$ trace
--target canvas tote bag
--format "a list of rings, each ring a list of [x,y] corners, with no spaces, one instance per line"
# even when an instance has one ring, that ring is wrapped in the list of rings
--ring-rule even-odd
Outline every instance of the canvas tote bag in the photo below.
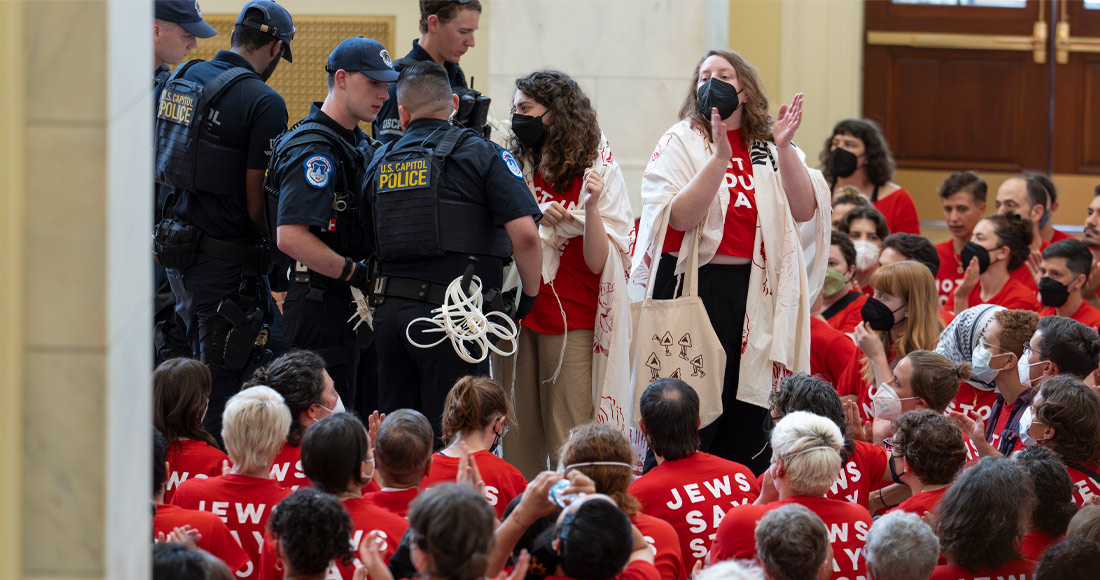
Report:
[[[698,295],[698,250],[700,234],[698,226],[690,231],[690,251],[684,275],[682,297],[663,300],[652,299],[660,251],[663,247],[670,211],[670,207],[664,211],[655,246],[655,255],[644,300],[630,304],[633,323],[631,373],[631,385],[635,398],[635,417],[640,418],[640,398],[646,387],[659,378],[677,378],[692,386],[699,396],[701,427],[707,426],[723,413],[722,394],[726,354],[711,324],[702,300]]]

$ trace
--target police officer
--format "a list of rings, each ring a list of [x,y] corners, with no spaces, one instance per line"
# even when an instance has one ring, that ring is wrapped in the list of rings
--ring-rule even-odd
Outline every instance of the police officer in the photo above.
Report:
[[[377,393],[357,393],[356,369],[362,349],[369,344],[371,328],[354,317],[352,285],[366,293],[369,268],[363,260],[370,255],[367,226],[359,219],[363,176],[377,144],[359,128],[359,122],[372,122],[388,96],[387,86],[398,79],[387,50],[375,40],[359,36],[342,41],[330,55],[326,67],[329,91],[324,103],[314,103],[310,113],[275,143],[268,180],[278,191],[277,247],[293,260],[283,311],[287,342],[292,346],[312,350],[322,356],[342,401],[366,416],[377,408]],[[371,385],[375,377],[362,377]]]
[[[213,387],[204,424],[211,433],[220,434],[221,416],[226,400],[238,390],[243,376],[259,363],[269,331],[263,326],[273,320],[271,297],[267,287],[268,252],[263,248],[264,210],[263,180],[272,140],[286,129],[287,115],[284,99],[265,83],[281,59],[291,61],[290,43],[295,33],[291,16],[284,8],[268,0],[253,0],[245,5],[236,22],[229,51],[221,51],[209,62],[193,61],[177,68],[166,82],[159,101],[156,123],[156,158],[158,181],[170,186],[165,219],[159,223],[153,239],[159,260],[168,267],[169,282],[194,355],[208,365],[213,376]]]
[[[480,278],[483,290],[501,289],[504,261],[509,254],[509,240],[525,291],[537,294],[542,267],[541,247],[536,222],[542,215],[525,183],[518,163],[509,152],[469,131],[448,124],[459,98],[452,94],[446,71],[434,63],[417,62],[402,70],[396,88],[403,137],[377,151],[367,178],[368,197],[380,274],[372,289],[379,304],[373,315],[379,372],[379,407],[384,413],[401,408],[419,409],[432,421],[438,435],[445,396],[458,378],[470,374],[488,374],[488,361],[475,365],[461,359],[448,340],[432,348],[420,348],[410,343],[430,344],[442,337],[426,332],[422,322],[409,327],[415,318],[428,317],[442,304],[447,285],[464,274],[470,255],[477,258],[475,274]],[[524,294],[515,317],[523,318],[536,296]]]
[[[474,34],[478,27],[482,7],[479,0],[420,0],[420,39],[413,41],[412,51],[393,65],[398,73],[407,65],[417,62],[433,62],[445,68],[452,91],[461,95],[468,89],[466,77],[458,63],[467,50],[475,45]],[[395,95],[395,86],[390,86],[389,99],[384,105],[372,127],[374,136],[384,144],[400,138],[403,132],[397,108],[398,104]]]

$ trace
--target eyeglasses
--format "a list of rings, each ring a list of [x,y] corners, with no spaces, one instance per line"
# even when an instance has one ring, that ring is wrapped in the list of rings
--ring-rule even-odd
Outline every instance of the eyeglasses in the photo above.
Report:
[[[996,349],[1004,352],[1005,353],[1011,353],[1011,351],[1002,347],[996,346],[988,343],[984,337],[981,337],[979,341],[980,345],[988,350],[991,349]]]
[[[892,452],[896,451],[900,453],[904,453],[904,450],[897,446],[894,438],[885,438],[883,441],[884,448],[888,451]]]
[[[1022,346],[1025,355],[1030,352],[1033,352],[1039,355],[1041,359],[1049,360],[1049,355],[1039,350],[1032,348],[1029,344],[1025,343]]]

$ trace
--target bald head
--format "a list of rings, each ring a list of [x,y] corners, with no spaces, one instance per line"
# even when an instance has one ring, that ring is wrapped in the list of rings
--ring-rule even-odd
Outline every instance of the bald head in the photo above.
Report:
[[[396,93],[403,127],[413,120],[424,118],[448,119],[457,105],[455,97],[452,92],[447,74],[443,68],[432,62],[418,62],[403,69],[397,82]]]

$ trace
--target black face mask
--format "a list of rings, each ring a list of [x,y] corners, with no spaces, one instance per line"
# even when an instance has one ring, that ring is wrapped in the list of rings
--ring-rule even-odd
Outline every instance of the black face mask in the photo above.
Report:
[[[517,113],[512,115],[511,126],[514,134],[522,146],[528,149],[538,149],[543,143],[547,135],[547,129],[541,120],[545,113],[537,117]]]
[[[861,314],[863,321],[868,323],[872,330],[879,331],[887,331],[891,329],[895,326],[894,314],[904,306],[896,310],[892,310],[882,302],[872,297],[868,297],[865,303],[861,309]]]
[[[897,473],[895,465],[896,460],[902,457],[895,457],[891,454],[888,461],[890,474],[893,482],[898,484],[902,484],[900,477],[908,472]]]
[[[1041,301],[1044,306],[1057,308],[1063,305],[1067,302],[1070,292],[1067,286],[1049,277],[1042,277],[1038,285]]]
[[[973,258],[978,258],[979,274],[984,274],[991,263],[990,251],[978,244],[972,241],[968,241],[964,246],[960,253],[962,261],[962,268],[967,268]]]
[[[837,177],[846,178],[854,174],[858,167],[858,157],[854,154],[844,149],[838,147],[830,152],[831,165],[834,173]]]
[[[775,426],[776,420],[769,411],[765,416],[763,422],[763,429],[766,434],[770,435]]]
[[[721,119],[727,119],[735,112],[740,105],[739,96],[740,92],[731,84],[712,77],[702,84],[697,91],[698,109],[705,119],[711,119],[711,108],[717,108]]]

